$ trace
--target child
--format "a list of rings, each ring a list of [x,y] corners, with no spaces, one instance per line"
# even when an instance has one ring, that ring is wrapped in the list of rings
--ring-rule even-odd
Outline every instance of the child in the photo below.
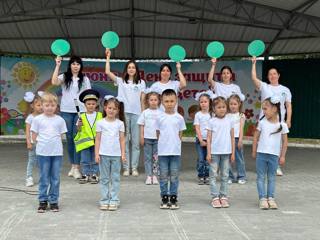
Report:
[[[145,98],[147,109],[143,111],[138,120],[137,124],[140,125],[140,144],[144,146],[144,150],[145,172],[147,176],[145,183],[147,185],[158,184],[157,176],[157,171],[153,172],[154,168],[154,162],[157,158],[157,153],[158,143],[156,131],[155,126],[156,120],[160,113],[159,107],[160,103],[160,95],[155,92],[149,92],[148,88],[146,92],[146,98]],[[155,166],[155,170],[158,170],[157,166]]]
[[[56,95],[49,93],[44,93],[41,98],[41,102],[43,113],[34,118],[31,127],[33,141],[36,143],[36,153],[40,171],[39,188],[39,202],[38,213],[45,213],[49,200],[51,212],[59,212],[58,200],[59,200],[60,174],[61,169],[63,152],[62,135],[68,131],[64,119],[57,115],[55,113],[57,107],[58,99]]]
[[[125,120],[123,103],[113,96],[109,95],[105,97],[103,119],[97,122],[96,130],[95,153],[95,159],[98,164],[99,162],[100,176],[100,186],[101,192],[100,209],[114,211],[119,207],[120,201],[118,196],[120,188],[120,175],[121,165],[120,158],[124,164],[125,160],[125,128],[124,124]]]
[[[208,123],[212,115],[212,99],[217,97],[209,90],[205,92],[200,92],[195,95],[195,100],[199,102],[199,106],[200,110],[195,115],[194,122],[193,124],[195,128],[196,134],[196,148],[198,156],[197,166],[198,178],[198,184],[201,185],[205,184],[209,184],[208,177],[209,179],[209,165],[206,160],[207,150],[207,131]]]
[[[93,184],[97,184],[99,180],[98,176],[99,172],[98,164],[95,162],[94,147],[94,142],[96,134],[96,122],[102,119],[102,115],[100,112],[96,112],[97,103],[100,95],[97,91],[89,89],[84,91],[80,94],[79,99],[84,104],[86,109],[86,113],[82,113],[80,118],[77,123],[78,132],[74,139],[75,143],[76,151],[80,152],[81,160],[82,176],[79,180],[80,184],[88,183],[89,181]]]
[[[225,208],[229,207],[227,195],[228,185],[229,161],[233,162],[234,160],[235,145],[233,123],[231,119],[227,115],[227,101],[222,97],[218,97],[213,100],[214,111],[215,115],[209,122],[207,137],[207,159],[210,165],[210,177],[211,193],[212,199],[211,204],[213,208]],[[219,169],[221,180],[220,192],[218,190],[216,184],[216,179],[218,175],[218,171]]]
[[[260,209],[277,209],[277,205],[274,198],[275,186],[275,178],[278,162],[282,165],[285,163],[285,157],[288,143],[287,134],[289,131],[286,123],[281,120],[280,103],[280,99],[277,95],[266,99],[262,103],[263,116],[260,120],[254,136],[252,156],[256,160],[257,182],[257,186],[259,197],[259,205]],[[267,194],[265,191],[265,177],[267,174]]]
[[[36,165],[36,159],[35,146],[31,136],[31,132],[30,130],[33,119],[37,116],[42,113],[41,103],[41,99],[40,95],[44,94],[42,93],[44,92],[38,92],[36,95],[31,92],[26,92],[24,98],[25,101],[29,103],[32,111],[32,113],[28,115],[28,116],[25,121],[26,125],[26,131],[25,129],[26,136],[26,140],[28,152],[28,162],[27,167],[26,182],[26,186],[29,187],[33,186],[34,184],[32,173],[34,165]]]
[[[246,182],[246,174],[245,163],[243,153],[243,131],[245,120],[245,116],[242,112],[242,104],[245,99],[245,97],[243,94],[239,95],[235,94],[232,94],[228,99],[228,108],[229,112],[228,116],[233,120],[234,126],[235,148],[235,159],[237,174],[237,178],[235,178],[235,177],[232,170],[232,165],[230,165],[229,178],[228,183],[230,184],[234,182],[238,182],[240,184],[245,184]]]
[[[158,139],[158,155],[160,171],[160,187],[162,202],[160,206],[161,209],[178,209],[177,199],[179,180],[179,174],[181,163],[181,145],[182,131],[186,129],[186,126],[183,117],[174,110],[177,103],[177,95],[175,91],[171,89],[163,90],[162,97],[162,103],[166,111],[161,113],[157,120],[156,127]],[[170,178],[170,186],[168,189],[168,182]]]

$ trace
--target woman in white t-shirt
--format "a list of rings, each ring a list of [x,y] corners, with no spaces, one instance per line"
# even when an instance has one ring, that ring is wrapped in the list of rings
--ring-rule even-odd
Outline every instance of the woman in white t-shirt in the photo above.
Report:
[[[290,90],[286,87],[280,84],[279,83],[280,74],[276,68],[269,68],[268,73],[267,79],[268,77],[269,84],[262,81],[257,77],[256,68],[256,59],[254,56],[252,59],[252,79],[255,86],[257,90],[261,91],[261,101],[263,101],[267,98],[275,95],[280,98],[281,121],[285,121],[290,130],[291,124],[292,110],[292,106],[291,102],[292,96]],[[283,173],[279,165],[277,171],[277,175],[282,177]],[[263,112],[261,108],[260,115],[260,119],[263,115]]]
[[[67,71],[59,75],[62,58],[58,56],[56,59],[56,66],[53,73],[51,80],[53,85],[61,85],[62,89],[62,93],[61,102],[60,106],[61,116],[66,122],[68,131],[66,135],[67,139],[67,148],[68,152],[69,160],[71,164],[71,169],[68,174],[69,177],[73,177],[77,179],[81,178],[83,176],[80,172],[80,155],[76,153],[74,142],[74,137],[77,132],[76,127],[76,123],[78,119],[77,109],[75,105],[75,98],[79,104],[80,112],[84,112],[85,108],[83,104],[79,100],[79,96],[81,93],[83,91],[91,88],[90,81],[82,72],[83,68],[83,64],[81,58],[76,56],[72,56],[69,61]]]
[[[221,81],[222,82],[215,81],[214,77],[216,62],[217,62],[216,58],[212,58],[211,60],[212,64],[208,77],[208,83],[210,88],[214,91],[217,96],[221,96],[225,98],[226,99],[233,94],[242,95],[241,90],[239,86],[233,83],[232,84],[233,78],[233,74],[232,70],[230,66],[223,66],[220,71]]]
[[[140,155],[139,132],[139,126],[137,123],[140,114],[144,107],[144,91],[146,87],[144,80],[140,79],[139,70],[137,64],[132,60],[128,61],[125,66],[122,76],[122,78],[117,76],[111,72],[110,67],[110,61],[111,51],[108,49],[106,49],[106,64],[105,71],[108,76],[114,83],[118,88],[118,97],[124,104],[126,131],[126,161],[123,166],[124,169],[123,176],[129,176],[130,172],[130,163],[131,161],[132,173],[133,176],[139,176],[138,169]],[[131,154],[129,154],[130,148],[131,144]]]

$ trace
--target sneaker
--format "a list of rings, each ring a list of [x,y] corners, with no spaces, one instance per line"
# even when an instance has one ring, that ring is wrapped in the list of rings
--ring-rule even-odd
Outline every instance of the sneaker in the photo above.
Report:
[[[274,198],[268,198],[267,203],[268,201],[269,208],[273,210],[278,209],[278,207],[276,203]]]
[[[28,177],[26,180],[26,187],[32,187],[34,185],[33,178],[32,177]]]
[[[123,176],[128,177],[129,175],[129,170],[124,170],[123,172]]]
[[[99,183],[99,177],[96,175],[92,175],[89,180],[91,184],[95,184]]]
[[[74,168],[73,175],[74,178],[76,179],[80,179],[82,176],[82,174],[81,174],[79,169],[78,168]]]
[[[133,169],[132,172],[132,176],[136,176],[135,177],[139,176],[139,173],[137,169]]]
[[[229,203],[228,202],[228,198],[224,197],[220,198],[221,207],[223,208],[227,208],[230,207]]]
[[[221,208],[221,203],[219,198],[217,197],[215,198],[213,198],[211,202],[211,206],[214,208]]]
[[[205,177],[204,180],[204,184],[206,185],[210,185],[210,182],[208,177]]]
[[[108,210],[111,211],[116,211],[118,209],[118,205],[116,204],[110,204]]]
[[[198,180],[198,185],[204,185],[204,178],[202,177],[201,176]]]
[[[79,183],[82,184],[84,184],[89,182],[89,176],[85,175],[84,175],[79,179]]]
[[[53,203],[51,204],[50,205],[50,210],[53,212],[59,212],[59,207],[57,203]]]
[[[157,177],[158,176],[153,175],[152,180],[152,184],[154,185],[158,185],[159,183]]]
[[[228,184],[232,184],[233,182],[230,178],[228,181]]]
[[[38,213],[44,213],[47,209],[48,204],[47,201],[42,201],[44,202],[40,202],[39,205],[37,212],[38,210]]]
[[[73,177],[74,171],[75,168],[73,167],[71,167],[70,171],[68,173],[68,177]]]
[[[266,198],[261,198],[259,202],[259,208],[263,210],[265,210],[269,209],[269,207],[268,202]]]
[[[240,185],[246,184],[247,181],[243,179],[239,179],[241,180],[238,180],[238,184],[242,184]]]
[[[169,199],[168,195],[163,195],[162,197],[162,201],[160,205],[160,209],[169,209],[170,207]]]
[[[280,167],[278,167],[276,171],[276,175],[279,176],[283,176],[283,173]]]
[[[105,211],[109,209],[109,204],[103,204],[101,205],[100,205],[99,209],[103,211]]]
[[[151,185],[152,183],[152,177],[151,176],[147,176],[145,183],[147,185]]]
[[[176,195],[172,195],[171,197],[170,195],[170,209],[174,210],[179,209],[179,206],[177,202],[178,202],[177,197]]]

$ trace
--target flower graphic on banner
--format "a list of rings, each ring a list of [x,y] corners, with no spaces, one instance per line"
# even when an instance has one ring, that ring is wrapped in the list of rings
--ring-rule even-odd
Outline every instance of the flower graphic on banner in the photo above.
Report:
[[[29,89],[33,87],[38,80],[39,78],[39,71],[36,66],[30,63],[26,62],[17,62],[13,67],[12,71],[12,75],[13,79],[17,84],[25,89]]]
[[[1,124],[2,125],[6,124],[9,119],[10,119],[10,115],[8,109],[6,108],[1,108],[1,116],[0,120]]]
[[[245,113],[244,113],[247,119],[249,119],[253,117],[254,116],[253,109],[245,109]]]

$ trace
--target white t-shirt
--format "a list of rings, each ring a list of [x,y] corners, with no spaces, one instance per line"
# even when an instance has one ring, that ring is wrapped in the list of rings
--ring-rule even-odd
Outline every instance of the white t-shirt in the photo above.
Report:
[[[245,115],[241,113],[229,113],[228,115],[231,119],[234,124],[234,136],[235,138],[239,138],[240,134],[240,125],[241,119],[245,120]]]
[[[104,117],[104,119],[99,120],[96,125],[96,133],[101,132],[101,139],[99,153],[100,155],[113,156],[121,156],[120,139],[120,132],[125,132],[124,122],[118,119],[114,121],[111,122],[107,121]]]
[[[286,87],[280,84],[276,86],[271,85],[261,81],[261,85],[259,90],[261,91],[261,99],[262,101],[269,97],[271,97],[274,95],[278,96],[280,99],[280,105],[281,117],[281,121],[284,121],[285,116],[286,112],[285,103],[287,102],[291,102],[292,96],[290,90]],[[263,115],[263,112],[261,108],[260,115],[260,119]]]
[[[207,131],[208,125],[210,118],[211,118],[210,113],[203,113],[200,111],[198,111],[195,115],[194,121],[193,125],[199,125],[200,127],[201,135],[203,140],[206,140],[207,138]]]
[[[233,121],[228,115],[223,118],[220,118],[214,117],[210,119],[208,129],[212,131],[211,148],[211,154],[231,154],[232,152],[232,146],[231,131],[233,127]]]
[[[118,86],[118,97],[124,100],[124,109],[126,113],[131,113],[139,115],[141,112],[141,92],[142,94],[146,87],[145,81],[141,79],[141,82],[137,84],[134,84],[132,80],[128,80],[127,84],[122,78],[118,77],[116,77],[116,81],[115,85]]]
[[[49,117],[43,114],[40,114],[33,119],[31,127],[31,131],[38,134],[36,140],[37,140],[36,147],[36,154],[43,156],[63,156],[63,148],[61,135],[67,131],[66,123],[64,119],[57,115],[52,115],[54,116]]]
[[[62,88],[62,93],[60,109],[61,112],[76,113],[76,107],[73,99],[77,99],[79,104],[80,110],[80,112],[85,112],[85,107],[83,103],[79,101],[79,96],[84,90],[91,89],[90,79],[89,81],[88,77],[84,76],[82,86],[79,92],[78,83],[79,78],[78,77],[74,78],[73,76],[72,81],[70,85],[69,89],[66,89],[66,85],[64,83],[64,74],[62,74],[58,76],[58,80],[60,81]]]
[[[36,116],[34,116],[31,114],[29,114],[25,121],[25,123],[29,124],[31,127],[32,122],[35,117]],[[30,135],[30,139],[31,143],[33,143],[31,130],[31,128],[29,133]]]
[[[281,121],[282,128],[281,132],[273,134],[272,133],[276,132],[279,128],[280,127],[280,123],[272,123],[265,118],[258,122],[257,130],[260,131],[260,135],[258,143],[257,152],[271,154],[278,156],[280,156],[281,146],[282,140],[281,142],[282,134],[287,134],[289,131],[286,123],[282,122]]]
[[[161,112],[159,109],[150,109],[148,108],[142,112],[137,122],[138,125],[144,125],[144,138],[149,139],[157,139],[156,130],[156,121]]]
[[[214,89],[215,93],[217,96],[221,96],[225,98],[225,99],[229,98],[232,94],[236,94],[239,95],[241,94],[241,90],[239,86],[235,84],[231,83],[232,84],[226,84],[219,82],[215,81]]]
[[[179,132],[185,130],[186,128],[185,122],[183,117],[179,114],[178,113],[170,114],[169,114],[162,112],[157,119],[156,124],[156,130],[159,130],[160,133],[158,141],[158,155],[161,156],[171,156],[176,155],[180,156],[181,154],[181,140],[179,136]]]

